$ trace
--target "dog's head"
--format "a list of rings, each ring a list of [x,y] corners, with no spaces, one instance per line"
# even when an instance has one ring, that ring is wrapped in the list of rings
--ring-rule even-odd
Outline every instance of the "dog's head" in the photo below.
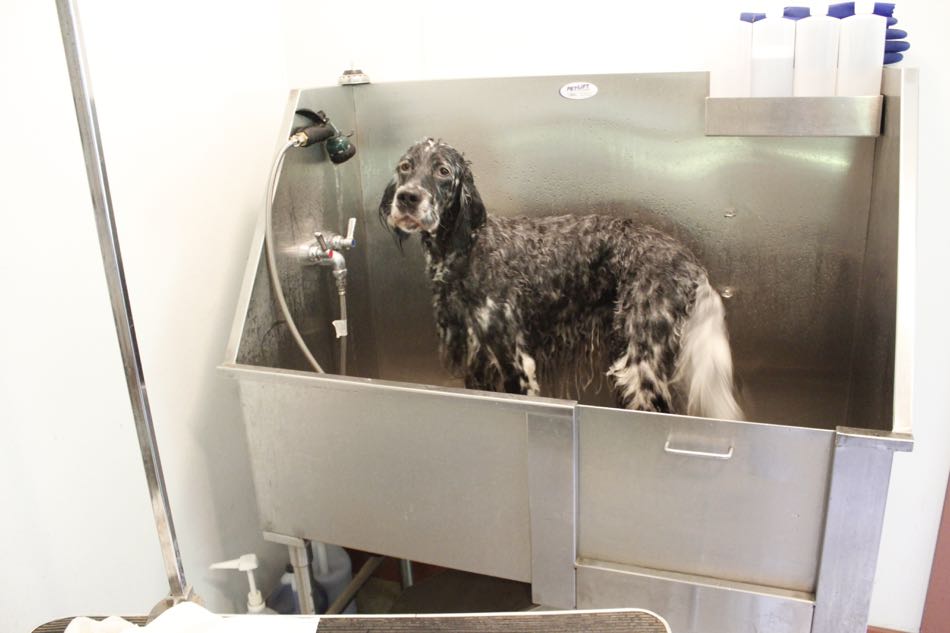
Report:
[[[485,221],[485,208],[476,189],[470,168],[460,152],[443,142],[427,138],[412,145],[397,163],[394,175],[383,195],[379,209],[380,216],[401,240],[417,232],[447,240],[451,235],[467,236]]]

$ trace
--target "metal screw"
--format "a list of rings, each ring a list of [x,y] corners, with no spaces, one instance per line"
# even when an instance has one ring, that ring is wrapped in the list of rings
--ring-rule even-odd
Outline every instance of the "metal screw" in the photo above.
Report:
[[[721,296],[725,299],[729,299],[733,297],[735,293],[734,288],[730,286],[724,286],[720,292]]]

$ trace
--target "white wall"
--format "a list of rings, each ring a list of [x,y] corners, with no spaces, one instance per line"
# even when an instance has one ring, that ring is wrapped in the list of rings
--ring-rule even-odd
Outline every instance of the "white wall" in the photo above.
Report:
[[[0,527],[0,593],[4,620],[11,630],[27,631],[44,619],[99,610],[125,613],[146,611],[167,591],[134,430],[104,279],[54,4],[23,2],[0,7],[0,81],[4,96],[0,105],[0,171],[3,175],[4,248],[0,248],[0,287],[4,288],[2,326],[0,330],[0,482],[0,504],[4,517]]]
[[[265,556],[264,586],[287,560],[284,549],[261,542],[235,385],[214,370],[222,357],[288,89],[276,9],[265,3],[167,1],[158,3],[80,1],[135,322],[186,573],[211,608],[230,611],[243,606],[244,578],[206,571],[209,563],[253,550]],[[0,608],[6,628],[25,631],[50,618],[87,613],[145,614],[167,591],[110,312],[54,3],[19,0],[0,3],[0,123],[4,232],[0,276],[4,290],[0,353],[0,504],[4,517],[0,530]]]
[[[103,136],[137,328],[186,572],[213,609],[228,610],[240,596],[240,579],[222,580],[204,570],[214,560],[257,549],[272,571],[285,554],[259,540],[243,435],[233,385],[216,375],[282,111],[287,86],[330,85],[352,61],[377,81],[478,76],[686,70],[704,69],[713,20],[740,10],[740,2],[686,2],[668,10],[662,3],[560,2],[315,2],[285,0],[279,5],[261,1],[130,3],[117,0],[81,0]],[[17,606],[4,623],[21,630],[53,617],[86,612],[143,613],[166,591],[106,296],[54,9],[49,2],[6,0],[0,7],[0,134],[4,195],[7,238],[0,252],[0,279],[6,292],[0,340],[0,447],[0,508],[9,509],[0,531],[0,595]],[[904,631],[917,631],[950,456],[950,369],[942,357],[950,342],[941,322],[949,308],[944,277],[950,257],[942,242],[950,227],[941,203],[949,196],[941,150],[950,146],[950,130],[942,114],[950,110],[950,94],[944,68],[950,48],[940,29],[950,21],[950,10],[943,3],[903,0],[900,14],[915,43],[907,62],[922,68],[916,419],[917,451],[896,460],[871,622]]]

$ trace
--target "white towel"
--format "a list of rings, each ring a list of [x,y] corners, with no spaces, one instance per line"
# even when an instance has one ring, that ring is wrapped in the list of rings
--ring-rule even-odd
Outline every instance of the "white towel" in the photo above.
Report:
[[[215,614],[196,604],[188,602],[183,602],[169,609],[144,627],[139,627],[118,617],[112,616],[101,621],[97,621],[84,617],[75,618],[67,627],[65,633],[245,633],[313,633],[317,628],[320,616],[272,615],[230,615],[226,617]]]

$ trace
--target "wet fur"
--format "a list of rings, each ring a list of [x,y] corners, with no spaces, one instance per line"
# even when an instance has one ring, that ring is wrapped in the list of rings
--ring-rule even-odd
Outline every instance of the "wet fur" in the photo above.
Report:
[[[726,403],[722,406],[686,407],[692,395],[689,383],[696,363],[704,362],[702,353],[693,353],[690,367],[678,363],[681,341],[699,291],[707,304],[711,327],[692,327],[693,332],[717,331],[715,318],[723,319],[720,299],[710,288],[706,272],[689,251],[672,237],[631,219],[597,215],[505,218],[488,216],[468,164],[454,147],[426,138],[410,148],[400,161],[380,204],[380,214],[402,243],[412,231],[420,233],[433,292],[433,304],[444,363],[462,375],[468,388],[539,395],[539,376],[553,375],[560,367],[577,368],[605,354],[611,363],[599,369],[611,377],[619,406],[646,411],[670,412],[676,409],[700,415],[713,413],[718,417],[741,417],[741,412],[732,397],[731,355],[725,342],[727,366],[710,368],[726,380],[728,394],[713,393]]]

